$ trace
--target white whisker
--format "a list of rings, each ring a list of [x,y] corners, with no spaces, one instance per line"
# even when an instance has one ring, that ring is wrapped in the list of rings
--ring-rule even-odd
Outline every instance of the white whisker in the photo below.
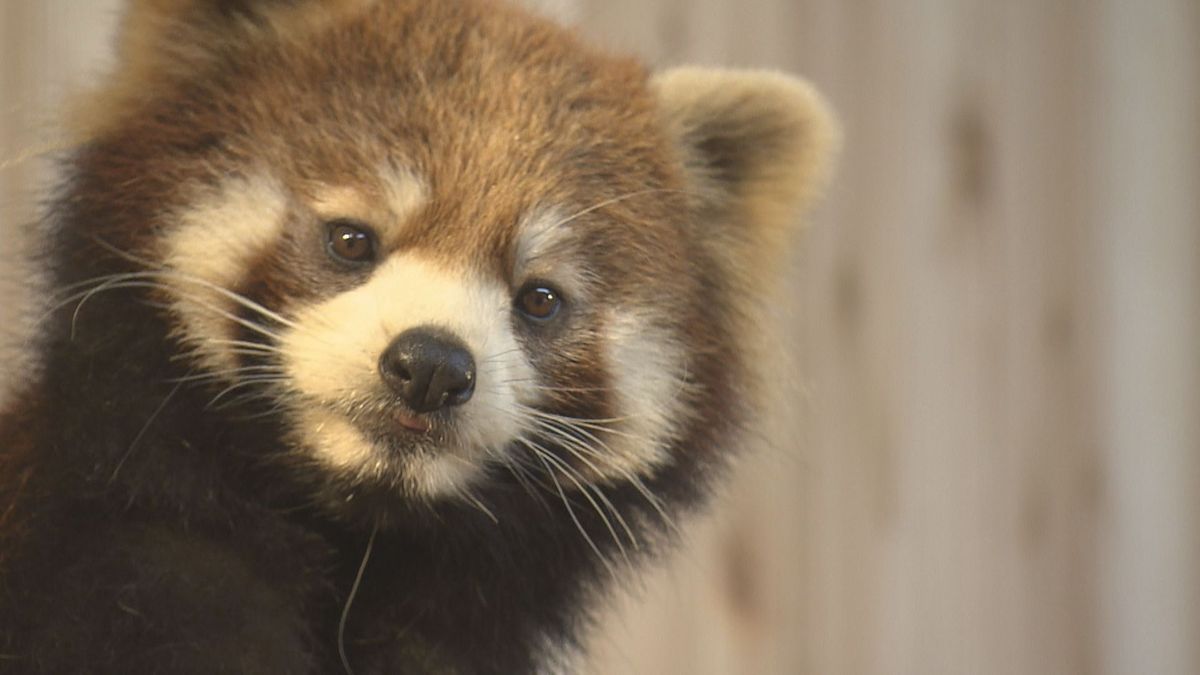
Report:
[[[527,439],[518,439],[521,443],[526,444],[545,467],[547,474],[552,481],[567,511],[569,516],[584,539],[600,561],[615,579],[616,574],[610,563],[589,535],[576,515],[552,468],[546,460],[547,453],[536,445]]]

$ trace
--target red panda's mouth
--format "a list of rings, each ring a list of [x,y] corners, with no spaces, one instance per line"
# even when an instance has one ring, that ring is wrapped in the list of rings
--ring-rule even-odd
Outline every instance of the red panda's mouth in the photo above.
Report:
[[[371,414],[346,416],[356,428],[380,448],[386,449],[386,453],[398,456],[418,452],[440,452],[457,444],[461,416],[441,411],[430,413],[417,412],[397,400],[378,401]]]
[[[433,424],[429,417],[425,415],[410,413],[399,409],[393,416],[393,420],[401,427],[410,431],[421,433],[427,433],[432,430]]]

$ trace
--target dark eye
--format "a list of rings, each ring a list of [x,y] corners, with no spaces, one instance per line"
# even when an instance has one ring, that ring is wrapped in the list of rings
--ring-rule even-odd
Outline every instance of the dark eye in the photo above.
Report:
[[[521,290],[516,299],[516,307],[521,313],[530,318],[539,321],[549,321],[560,311],[562,304],[561,294],[553,288],[542,284],[531,284],[526,286]]]
[[[336,258],[345,261],[355,263],[368,263],[373,261],[376,255],[374,239],[366,226],[354,221],[338,220],[328,224],[328,250]]]

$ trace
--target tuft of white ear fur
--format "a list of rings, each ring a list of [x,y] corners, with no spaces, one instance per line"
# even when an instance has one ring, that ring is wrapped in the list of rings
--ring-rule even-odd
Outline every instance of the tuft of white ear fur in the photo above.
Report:
[[[682,157],[687,185],[703,235],[718,247],[717,253],[745,274],[746,268],[773,260],[784,249],[801,213],[821,191],[829,176],[841,137],[829,107],[807,82],[777,72],[681,67],[655,75],[652,84],[666,128]]]

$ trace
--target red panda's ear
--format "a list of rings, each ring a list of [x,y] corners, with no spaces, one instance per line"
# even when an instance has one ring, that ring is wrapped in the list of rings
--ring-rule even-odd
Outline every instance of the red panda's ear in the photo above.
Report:
[[[228,16],[243,15],[251,16],[272,6],[296,4],[295,0],[130,0],[130,13],[150,13],[162,16],[171,16],[182,17],[190,14],[196,16],[207,14]]]
[[[287,0],[129,0],[120,37],[121,56],[128,58],[144,48],[162,50],[194,49],[198,53],[209,47],[215,47],[247,27],[262,23],[270,12],[296,4]]]
[[[799,216],[825,185],[840,138],[828,106],[805,81],[774,72],[681,68],[663,72],[655,77],[652,84],[668,131],[681,156],[700,234],[717,247],[716,253],[740,270],[772,262],[786,245]]]
[[[343,8],[356,5],[362,6],[370,4],[375,0],[129,0],[127,13],[129,17],[173,22],[184,25],[220,27],[222,21],[242,21],[259,22],[269,19],[272,13],[297,9],[305,6]]]
[[[76,142],[83,142],[100,134],[159,89],[162,81],[180,77],[192,77],[207,64],[256,41],[277,39],[302,41],[313,32],[332,22],[355,16],[380,0],[128,0],[118,36],[115,68],[110,76],[97,82],[94,87],[77,94],[75,104],[64,120],[68,131]]]
[[[138,70],[149,67],[193,62],[219,51],[225,46],[243,43],[258,33],[270,32],[286,34],[290,30],[302,30],[304,26],[368,6],[376,0],[129,0],[119,38],[119,51],[123,69]]]

